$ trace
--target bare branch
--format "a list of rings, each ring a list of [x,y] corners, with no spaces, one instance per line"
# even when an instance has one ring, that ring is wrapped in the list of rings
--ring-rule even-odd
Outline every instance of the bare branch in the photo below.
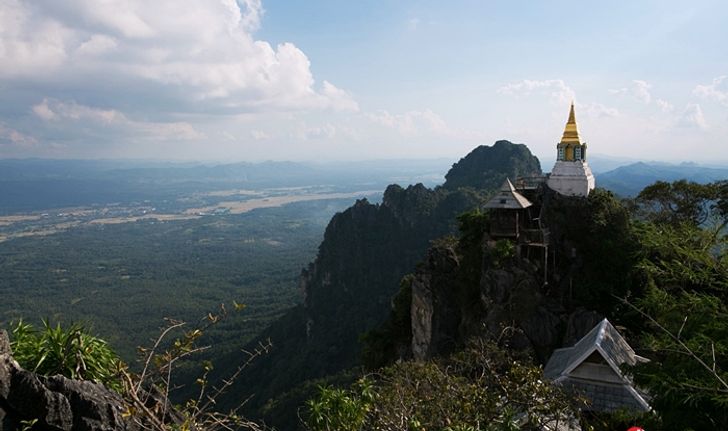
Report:
[[[651,316],[640,309],[628,301],[624,298],[613,296],[617,299],[647,319],[682,347],[686,353],[688,353],[692,358],[712,375],[720,384],[725,390],[728,390],[728,384],[718,373],[715,368],[715,357],[713,357],[713,367],[711,367],[704,362],[699,356],[674,334],[658,322]]]

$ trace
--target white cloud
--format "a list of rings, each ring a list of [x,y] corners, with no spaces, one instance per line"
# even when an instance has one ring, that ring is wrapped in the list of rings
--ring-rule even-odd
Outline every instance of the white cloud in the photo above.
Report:
[[[311,126],[301,125],[293,135],[293,137],[305,141],[330,139],[335,137],[337,133],[337,129],[332,123],[327,123],[321,126]]]
[[[693,94],[709,100],[714,100],[728,107],[728,76],[724,75],[713,79],[713,83],[706,85],[697,85],[694,90]]]
[[[93,56],[111,52],[119,46],[115,38],[104,35],[94,34],[88,40],[84,42],[76,49],[76,53],[81,56],[86,55]]]
[[[379,126],[386,130],[393,130],[403,137],[417,141],[429,141],[433,140],[442,142],[443,137],[449,141],[468,142],[479,142],[485,139],[485,134],[479,131],[453,127],[446,122],[442,116],[430,109],[423,110],[413,110],[400,113],[391,113],[386,110],[365,113],[361,116],[370,123],[359,125],[364,130],[371,129],[371,124]],[[359,133],[349,133],[353,136]]]
[[[580,112],[584,112],[588,117],[595,118],[607,118],[616,117],[620,115],[619,109],[608,107],[600,103],[593,102],[586,104],[577,104],[577,110]]]
[[[245,10],[241,14],[240,22],[244,28],[252,32],[258,30],[260,26],[261,19],[264,13],[264,10],[262,4],[262,0],[241,0],[241,3],[245,6]],[[236,13],[235,8],[236,10],[237,5],[234,0],[230,0],[226,2],[228,7]]]
[[[38,143],[36,139],[4,125],[5,124],[0,123],[0,146],[9,144],[22,147],[34,146]]]
[[[651,100],[651,95],[649,91],[651,85],[645,81],[641,80],[634,80],[633,95],[639,100],[646,104],[649,104]]]
[[[359,107],[357,103],[349,93],[344,90],[338,88],[329,82],[325,80],[323,83],[322,92],[325,104],[336,110],[347,111],[351,111],[355,112],[359,111]]]
[[[697,128],[704,130],[708,128],[708,125],[704,117],[703,112],[699,104],[689,103],[685,108],[682,113],[677,122],[677,126],[682,127]]]
[[[609,90],[609,92],[616,95],[625,96],[631,96],[645,104],[649,104],[651,102],[652,98],[650,91],[652,86],[647,81],[641,80],[633,80],[631,87],[625,87],[618,89],[613,89]]]
[[[161,115],[186,112],[244,112],[274,110],[312,110],[328,109],[357,110],[358,106],[348,93],[325,81],[318,85],[311,72],[309,58],[292,43],[282,43],[274,47],[265,41],[254,39],[253,32],[259,28],[263,11],[261,0],[186,0],[183,5],[176,0],[111,0],[107,1],[83,0],[22,2],[18,0],[0,0],[0,81],[32,81],[36,84],[49,86],[58,92],[53,97],[62,97],[63,92],[83,88],[89,98],[101,99],[110,104],[125,100],[124,110],[135,109],[127,103],[138,103],[140,108]],[[95,105],[91,100],[80,100],[89,105]],[[151,99],[154,103],[153,109],[146,105]]]
[[[260,130],[251,130],[250,134],[253,139],[258,141],[262,140],[266,140],[270,139],[270,135],[264,131]]]
[[[155,122],[132,120],[121,112],[113,109],[100,109],[78,104],[74,102],[63,102],[51,99],[45,99],[40,103],[32,107],[33,112],[44,121],[58,123],[82,123],[87,127],[98,127],[105,130],[112,130],[125,136],[153,140],[198,140],[205,137],[187,122]]]
[[[674,109],[674,105],[667,101],[662,99],[657,99],[656,102],[657,106],[665,113],[669,113],[673,111]]]
[[[401,135],[410,137],[432,132],[444,134],[448,133],[449,129],[446,123],[439,115],[428,109],[423,111],[410,111],[400,114],[392,114],[385,110],[380,110],[374,113],[367,113],[365,116],[371,121],[378,124],[398,131]]]
[[[510,83],[499,88],[498,93],[517,97],[524,96],[528,96],[534,93],[541,94],[548,94],[553,103],[564,105],[569,103],[575,99],[575,93],[570,87],[566,85],[564,81],[560,79],[552,80],[525,80],[518,82]]]
[[[0,77],[35,75],[60,66],[68,59],[65,43],[70,39],[72,32],[57,21],[43,17],[34,17],[31,8],[17,0],[1,0],[0,5],[0,62],[3,66],[0,70]]]
[[[39,117],[44,120],[48,121],[57,119],[56,114],[50,108],[48,104],[48,99],[44,99],[42,102],[32,107],[32,111]]]

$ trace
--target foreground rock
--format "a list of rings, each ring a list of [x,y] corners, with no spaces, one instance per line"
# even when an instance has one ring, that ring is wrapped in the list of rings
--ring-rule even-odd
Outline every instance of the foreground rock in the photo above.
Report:
[[[46,430],[136,430],[142,428],[133,417],[126,415],[127,405],[119,395],[100,384],[88,381],[73,380],[60,376],[45,377],[23,369],[12,357],[7,332],[0,330],[0,431],[5,431],[25,429],[32,423],[33,429]]]

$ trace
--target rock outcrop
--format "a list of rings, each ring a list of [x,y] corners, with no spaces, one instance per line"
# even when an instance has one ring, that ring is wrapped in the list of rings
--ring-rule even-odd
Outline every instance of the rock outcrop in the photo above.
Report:
[[[97,383],[86,381],[73,380],[60,376],[45,377],[23,369],[13,358],[6,331],[0,331],[0,430],[9,430],[21,429],[35,420],[34,429],[53,430],[135,430],[141,427],[124,415],[127,409],[124,401],[118,394]]]
[[[461,187],[467,187],[484,190],[496,190],[503,182],[507,178],[514,180],[519,177],[526,177],[537,176],[541,174],[540,163],[537,157],[532,154],[526,145],[520,144],[514,144],[505,140],[499,140],[492,147],[482,146],[477,147],[466,156],[456,163],[446,176],[445,188],[454,189]]]
[[[509,347],[529,351],[545,362],[553,349],[571,340],[580,338],[604,317],[598,313],[580,307],[568,309],[544,287],[541,270],[526,259],[513,258],[503,265],[494,266],[485,258],[479,279],[479,301],[467,301],[469,287],[463,284],[458,256],[451,247],[433,247],[428,252],[424,262],[415,273],[412,283],[411,318],[412,339],[411,348],[413,357],[421,361],[446,353],[472,336],[488,336],[498,340],[507,335]]]
[[[457,256],[453,248],[441,248],[432,248],[428,251],[423,268],[415,274],[412,284],[411,322],[412,328],[412,354],[415,359],[422,360],[444,351],[455,344],[455,335],[460,324],[460,307],[452,293],[448,288],[457,272],[459,265]]]
[[[265,360],[251,366],[249,377],[243,377],[229,393],[229,400],[237,400],[244,394],[255,393],[256,397],[247,404],[251,416],[256,414],[252,410],[267,404],[272,407],[265,416],[266,421],[280,428],[293,429],[298,425],[298,418],[280,410],[270,398],[290,390],[302,381],[320,378],[357,365],[361,360],[360,336],[377,327],[387,318],[392,297],[397,293],[402,277],[411,272],[424,255],[433,239],[455,233],[458,215],[476,207],[501,184],[506,176],[521,175],[537,175],[541,173],[539,162],[525,146],[501,141],[492,146],[480,146],[452,167],[444,185],[431,190],[420,184],[408,186],[391,185],[385,190],[381,205],[362,200],[333,217],[327,228],[316,258],[302,273],[300,285],[304,299],[303,304],[290,310],[251,343],[250,348],[254,348],[258,342],[270,339],[275,346]],[[285,415],[290,422],[285,424],[282,419]],[[238,364],[231,359],[229,364]]]
[[[0,431],[10,431],[27,429],[32,425],[32,430],[67,431],[134,431],[148,428],[148,421],[144,418],[130,414],[129,404],[117,393],[96,382],[70,379],[59,375],[53,376],[45,376],[23,369],[13,357],[7,332],[0,329]],[[151,391],[145,395],[147,409],[166,412],[163,423],[181,423],[182,418],[159,391]],[[158,408],[166,403],[166,409]]]
[[[544,259],[544,248],[524,250],[525,245],[504,238],[497,241],[489,236],[488,217],[483,217],[467,227],[469,233],[463,233],[460,244],[449,251],[436,247],[430,249],[425,260],[413,275],[411,307],[411,353],[415,359],[427,359],[447,352],[449,345],[463,343],[472,336],[488,336],[501,340],[507,333],[508,345],[513,349],[530,351],[537,359],[545,362],[555,348],[571,345],[604,318],[615,298],[629,294],[631,260],[617,255],[630,256],[632,238],[625,234],[628,218],[623,207],[607,192],[596,190],[587,198],[573,198],[560,196],[545,188],[533,190],[530,199],[543,207],[539,215],[550,232],[548,259]]]

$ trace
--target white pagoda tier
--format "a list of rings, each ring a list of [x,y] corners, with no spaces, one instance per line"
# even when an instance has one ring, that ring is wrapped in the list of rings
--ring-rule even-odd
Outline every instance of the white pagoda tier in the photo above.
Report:
[[[561,194],[571,196],[588,196],[589,192],[595,188],[595,179],[586,160],[586,143],[580,142],[574,111],[574,105],[572,101],[569,116],[562,139],[557,145],[557,160],[549,176],[547,183],[548,187]]]

